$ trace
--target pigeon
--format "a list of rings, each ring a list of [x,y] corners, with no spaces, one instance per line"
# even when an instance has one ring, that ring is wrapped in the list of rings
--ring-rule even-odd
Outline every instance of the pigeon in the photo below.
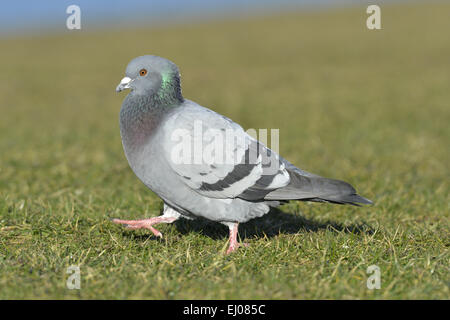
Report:
[[[129,88],[131,90],[122,103],[119,119],[121,139],[125,155],[132,170],[143,183],[164,201],[163,215],[139,220],[112,219],[113,223],[121,224],[130,229],[149,229],[157,238],[163,235],[153,226],[162,223],[172,223],[180,218],[193,219],[201,217],[229,227],[229,244],[226,254],[231,253],[244,244],[237,241],[238,225],[267,214],[271,208],[293,200],[357,205],[373,203],[358,194],[350,184],[339,180],[329,179],[305,171],[295,166],[246,132],[239,124],[224,116],[183,97],[178,67],[172,61],[153,55],[145,55],[133,59],[127,66],[125,76],[116,88],[117,93]]]

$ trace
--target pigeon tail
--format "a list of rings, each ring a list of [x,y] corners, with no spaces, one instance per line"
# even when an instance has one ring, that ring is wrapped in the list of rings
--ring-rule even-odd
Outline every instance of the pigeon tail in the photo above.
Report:
[[[374,203],[370,200],[355,193],[356,194],[344,195],[332,196],[328,196],[325,198],[319,198],[325,202],[329,202],[337,204],[349,204],[357,206],[361,206],[359,205],[362,204],[370,205]]]
[[[328,202],[338,204],[349,204],[357,206],[360,204],[373,204],[370,200],[358,195],[353,187],[348,183],[343,181],[321,177],[317,175],[311,174],[292,167],[288,169],[291,180],[287,186],[273,191],[266,195],[265,200],[296,200],[320,202]]]

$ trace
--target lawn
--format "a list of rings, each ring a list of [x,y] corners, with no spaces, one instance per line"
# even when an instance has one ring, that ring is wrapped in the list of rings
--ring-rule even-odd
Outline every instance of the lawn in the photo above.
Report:
[[[382,5],[382,30],[367,30],[365,7],[358,7],[287,13],[145,28],[63,30],[53,34],[2,38],[0,54],[0,299],[133,299],[450,299],[449,211],[450,143],[450,53],[448,4],[436,4]],[[280,128],[280,154],[304,170],[351,182],[360,194],[374,201],[374,206],[358,207],[292,201],[266,216],[240,226],[240,237],[251,245],[226,257],[227,228],[209,221],[185,221],[159,226],[165,237],[159,241],[145,231],[128,231],[110,222],[109,217],[138,218],[160,215],[163,203],[134,176],[123,155],[117,117],[125,95],[114,91],[132,57],[152,53],[172,60],[180,66],[184,96],[228,116],[246,128]],[[80,266],[81,290],[69,290],[66,285],[68,266]],[[380,268],[381,288],[372,290],[366,286],[371,264]]]

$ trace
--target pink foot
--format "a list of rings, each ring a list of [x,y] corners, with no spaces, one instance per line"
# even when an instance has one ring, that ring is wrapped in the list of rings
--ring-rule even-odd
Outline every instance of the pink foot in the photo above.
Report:
[[[229,254],[233,252],[238,248],[241,246],[247,247],[249,244],[247,243],[239,243],[237,240],[238,227],[238,223],[229,224],[230,236],[229,240],[230,244],[226,252],[226,254]]]
[[[237,242],[233,245],[230,244],[229,248],[227,249],[226,254],[229,254],[233,252],[238,249],[238,248],[242,246],[244,247],[248,247],[250,245],[247,243],[241,243]]]
[[[154,224],[163,223],[171,223],[178,219],[171,217],[167,217],[159,216],[157,217],[153,217],[148,219],[134,220],[130,220],[112,219],[112,222],[119,224],[123,224],[126,228],[133,230],[139,229],[143,228],[148,229],[156,236],[162,238],[162,233],[153,227]]]

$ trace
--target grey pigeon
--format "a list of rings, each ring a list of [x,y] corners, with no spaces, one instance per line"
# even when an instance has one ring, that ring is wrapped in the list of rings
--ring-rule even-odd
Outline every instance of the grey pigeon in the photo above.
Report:
[[[227,253],[231,253],[241,245],[237,240],[238,224],[265,215],[270,209],[290,200],[325,202],[340,204],[372,204],[370,200],[358,195],[351,185],[342,181],[324,178],[301,170],[249,135],[235,122],[182,96],[180,81],[180,74],[177,66],[169,60],[157,56],[148,55],[134,58],[126,67],[126,75],[116,89],[117,93],[127,88],[131,90],[124,100],[120,113],[120,130],[124,151],[130,166],[138,178],[165,202],[162,216],[139,220],[112,219],[116,223],[122,224],[131,229],[147,228],[157,236],[163,236],[152,226],[159,223],[172,223],[181,217],[191,219],[202,217],[228,226],[230,235]]]

